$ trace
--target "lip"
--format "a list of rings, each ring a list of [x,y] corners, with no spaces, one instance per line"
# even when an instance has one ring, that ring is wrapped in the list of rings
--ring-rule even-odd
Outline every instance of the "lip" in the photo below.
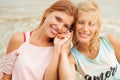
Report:
[[[79,36],[79,37],[83,38],[87,38],[91,35],[90,34],[86,33],[81,33],[80,31]]]
[[[51,31],[51,32],[53,35],[57,35],[59,32],[57,30],[55,25],[50,25]]]

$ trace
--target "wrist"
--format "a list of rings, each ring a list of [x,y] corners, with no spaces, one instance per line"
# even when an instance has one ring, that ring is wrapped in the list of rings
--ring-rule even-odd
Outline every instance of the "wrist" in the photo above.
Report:
[[[65,52],[61,52],[61,56],[68,56],[69,53]]]
[[[59,47],[54,47],[54,55],[58,55],[59,56],[61,52],[61,48]]]

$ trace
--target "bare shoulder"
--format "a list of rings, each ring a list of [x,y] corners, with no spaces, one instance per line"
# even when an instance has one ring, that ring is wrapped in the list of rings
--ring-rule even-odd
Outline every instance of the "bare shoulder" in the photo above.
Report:
[[[112,45],[115,51],[115,54],[119,62],[120,62],[120,39],[119,39],[114,36],[110,34],[107,34],[107,37]]]
[[[107,37],[110,42],[115,49],[119,48],[120,46],[120,39],[119,39],[113,35],[109,34],[107,34]]]
[[[70,63],[75,65],[76,64],[75,61],[74,57],[70,52],[69,57],[69,59]]]
[[[5,53],[9,53],[19,48],[19,47],[23,42],[24,44],[24,37],[23,32],[19,32],[14,34],[13,35],[11,38],[7,48],[7,52]]]

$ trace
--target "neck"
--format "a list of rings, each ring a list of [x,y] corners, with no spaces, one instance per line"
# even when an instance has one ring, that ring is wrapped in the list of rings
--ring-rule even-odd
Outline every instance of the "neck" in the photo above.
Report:
[[[90,49],[90,43],[82,43],[78,42],[76,46],[79,50],[86,50]]]
[[[75,46],[78,50],[89,58],[92,59],[94,59],[97,55],[99,51],[99,40],[97,44],[95,47],[95,49],[91,48],[91,47],[90,43],[85,44],[79,43]]]
[[[34,44],[42,46],[49,46],[53,45],[53,40],[48,37],[45,31],[42,27],[39,28],[33,31],[31,38],[31,42]]]

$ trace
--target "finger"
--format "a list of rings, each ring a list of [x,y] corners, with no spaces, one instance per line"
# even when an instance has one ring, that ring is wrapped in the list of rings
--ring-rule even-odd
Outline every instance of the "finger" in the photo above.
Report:
[[[71,35],[71,33],[69,32],[65,33],[59,34],[56,36],[61,39],[70,37]]]
[[[67,41],[67,43],[71,43],[72,42],[73,32],[71,32]]]

